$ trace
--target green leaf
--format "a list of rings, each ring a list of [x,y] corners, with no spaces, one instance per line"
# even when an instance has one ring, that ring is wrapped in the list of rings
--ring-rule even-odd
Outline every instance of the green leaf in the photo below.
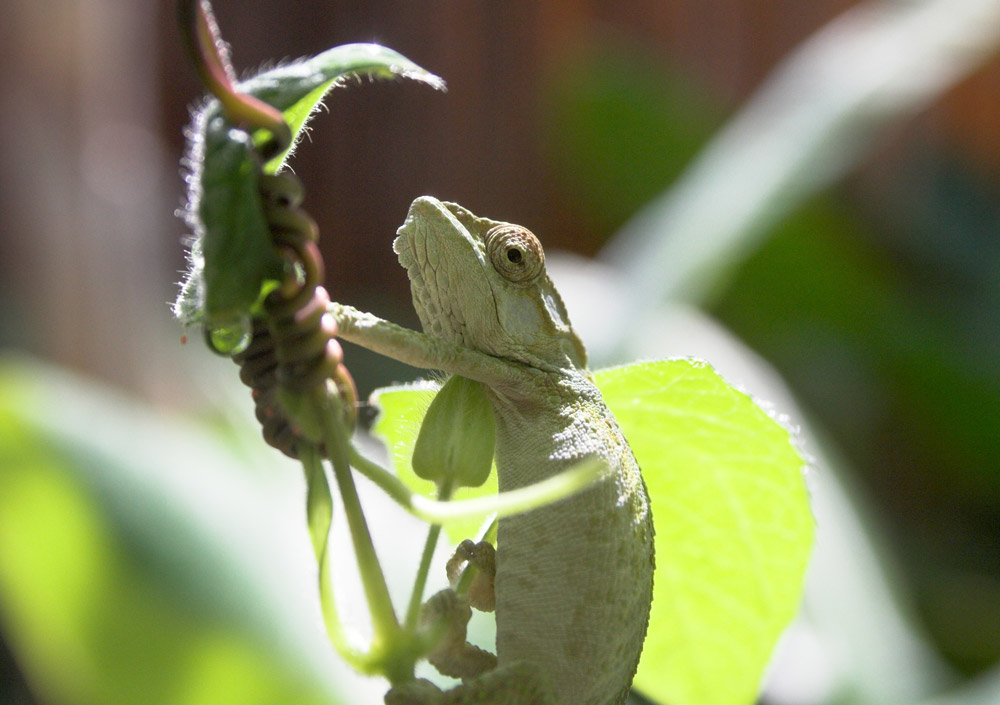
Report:
[[[439,488],[478,487],[486,481],[492,468],[495,443],[495,424],[491,408],[480,383],[457,375],[452,375],[439,390],[430,404],[422,422],[414,448],[411,465],[418,477],[435,482]]]
[[[624,431],[639,462],[652,499],[657,553],[651,621],[634,686],[664,705],[746,705],[753,702],[777,638],[797,612],[814,529],[803,473],[804,463],[788,431],[747,396],[726,383],[706,364],[685,360],[640,363],[596,372],[597,383]]]
[[[206,283],[203,301],[206,325],[211,335],[217,335],[216,331],[245,328],[248,334],[250,310],[260,297],[264,280],[281,276],[282,267],[263,212],[256,168],[249,138],[243,131],[226,129],[225,135],[211,135],[206,139],[202,177],[202,196],[197,213],[206,235],[202,241],[201,252],[204,259],[202,274]],[[234,337],[238,341],[242,336],[238,331]]]
[[[282,277],[281,262],[272,243],[258,193],[255,149],[267,140],[269,134],[259,130],[251,136],[230,124],[223,114],[218,100],[207,100],[187,131],[189,143],[186,164],[190,170],[185,218],[194,235],[189,256],[189,268],[173,311],[184,324],[204,323],[210,331],[219,330],[232,340],[240,341],[254,305],[261,299],[268,282]],[[237,88],[280,109],[294,136],[291,145],[262,166],[265,173],[276,173],[285,163],[310,118],[329,90],[353,77],[380,78],[407,77],[443,89],[443,81],[393,50],[373,44],[351,44],[336,47],[311,58],[283,65],[260,74],[239,84]]]
[[[289,542],[308,542],[300,515],[281,514],[281,492],[250,483],[243,463],[236,463],[202,433],[50,367],[0,359],[0,601],[6,639],[39,699],[59,705],[119,704],[266,705],[277,702],[315,704],[341,702],[332,670],[338,667],[322,634],[318,607],[299,598],[314,569],[306,558],[297,561]]]
[[[438,89],[444,89],[443,80],[391,49],[375,44],[356,43],[335,47],[311,58],[287,64],[262,73],[240,84],[238,89],[254,96],[281,110],[292,131],[294,145],[301,137],[308,121],[329,91],[353,78],[388,79],[400,77],[414,80]],[[277,173],[292,151],[291,147],[270,160],[263,169],[268,173]],[[255,143],[261,143],[267,136],[259,133],[254,135]]]
[[[376,390],[371,400],[381,411],[371,432],[386,444],[392,464],[400,480],[413,491],[436,499],[437,488],[435,483],[418,477],[413,471],[412,464],[415,443],[425,415],[440,385],[427,382]],[[481,535],[482,521],[457,521],[446,524],[444,528],[450,540],[456,542]],[[497,494],[496,474],[494,470],[480,487],[461,487],[453,493],[452,498],[457,500]]]

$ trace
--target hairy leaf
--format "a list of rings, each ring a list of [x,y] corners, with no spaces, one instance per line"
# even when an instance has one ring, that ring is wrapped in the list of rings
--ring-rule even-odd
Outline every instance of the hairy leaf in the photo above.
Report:
[[[239,343],[253,308],[267,290],[268,282],[281,278],[281,262],[274,249],[261,208],[258,190],[255,148],[265,142],[269,135],[257,130],[252,136],[227,121],[217,100],[212,99],[203,104],[187,131],[188,198],[184,216],[194,235],[189,254],[189,268],[173,311],[184,324],[204,323],[209,331]],[[443,89],[442,81],[396,52],[374,44],[352,44],[336,47],[316,56],[270,69],[238,85],[238,90],[254,96],[281,110],[292,131],[293,143],[262,166],[265,173],[276,173],[284,164],[314,111],[332,88],[353,77],[379,78],[406,77]]]
[[[335,47],[314,57],[274,68],[240,84],[239,89],[256,97],[281,110],[292,131],[294,145],[300,138],[308,121],[329,91],[351,79],[390,79],[400,77],[414,80],[438,89],[445,89],[443,80],[391,49],[375,44],[356,43]],[[271,159],[264,167],[266,173],[276,173],[286,160],[291,148]],[[266,137],[255,133],[255,142],[259,143]]]

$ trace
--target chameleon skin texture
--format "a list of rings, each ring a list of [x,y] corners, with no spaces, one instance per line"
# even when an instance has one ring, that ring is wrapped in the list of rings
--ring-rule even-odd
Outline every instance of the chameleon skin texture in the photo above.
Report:
[[[538,482],[595,455],[607,461],[605,480],[572,497],[534,511],[500,519],[495,582],[498,668],[488,680],[501,679],[506,669],[514,679],[525,663],[544,675],[557,705],[605,705],[624,702],[637,666],[647,627],[652,594],[653,528],[648,496],[636,461],[623,434],[587,372],[585,350],[570,325],[562,301],[544,270],[544,256],[534,236],[520,227],[476,217],[459,206],[426,197],[415,200],[393,246],[410,278],[415,309],[427,334],[508,362],[518,373],[494,381],[481,376],[496,420],[496,458],[501,492]],[[448,703],[523,703],[523,693],[509,698],[476,679],[448,693]]]

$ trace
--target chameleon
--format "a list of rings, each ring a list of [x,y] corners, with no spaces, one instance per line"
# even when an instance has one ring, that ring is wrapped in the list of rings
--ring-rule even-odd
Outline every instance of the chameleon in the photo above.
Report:
[[[649,620],[654,564],[653,527],[649,496],[629,444],[588,372],[585,348],[569,321],[564,303],[545,270],[544,252],[537,238],[523,226],[477,217],[461,206],[426,196],[414,200],[392,246],[410,280],[412,299],[424,332],[411,330],[341,304],[330,304],[342,338],[419,368],[437,369],[482,383],[496,423],[495,459],[500,492],[522,488],[596,456],[605,468],[599,481],[577,494],[541,508],[499,519],[493,582],[496,618],[496,658],[477,658],[459,686],[443,692],[423,680],[389,690],[385,702],[469,705],[608,705],[624,703],[635,673]],[[468,610],[445,591],[428,601],[445,610]],[[484,551],[465,541],[466,558]],[[463,643],[457,649],[479,650]]]

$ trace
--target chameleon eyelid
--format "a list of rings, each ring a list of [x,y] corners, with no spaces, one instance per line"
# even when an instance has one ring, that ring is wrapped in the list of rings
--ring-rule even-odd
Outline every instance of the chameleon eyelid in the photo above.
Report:
[[[503,224],[492,227],[485,235],[484,242],[487,254],[494,269],[506,279],[514,284],[528,284],[544,271],[544,252],[537,238],[527,229],[517,225]]]

